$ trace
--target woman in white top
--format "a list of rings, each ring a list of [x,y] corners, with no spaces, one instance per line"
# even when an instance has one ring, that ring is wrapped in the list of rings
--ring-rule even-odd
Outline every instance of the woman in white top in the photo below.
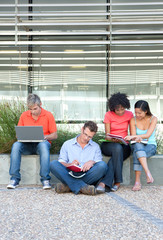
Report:
[[[146,175],[147,183],[153,183],[154,180],[149,170],[147,163],[147,158],[152,156],[155,155],[157,146],[156,144],[155,135],[155,131],[157,122],[157,118],[154,116],[152,114],[149,107],[148,102],[147,102],[143,100],[140,100],[135,103],[135,115],[136,117],[131,119],[131,136],[128,136],[124,139],[129,140],[133,140],[137,143],[132,144],[131,147],[133,154],[133,160],[135,175],[135,183],[132,189],[133,191],[137,191],[141,190],[141,183],[140,179],[142,168],[144,169]],[[143,140],[147,140],[146,144],[142,143],[143,141]]]

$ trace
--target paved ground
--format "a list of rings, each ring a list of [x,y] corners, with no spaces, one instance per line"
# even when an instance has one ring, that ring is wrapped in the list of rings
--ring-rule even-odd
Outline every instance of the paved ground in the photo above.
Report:
[[[108,193],[96,196],[76,195],[71,193],[63,194],[57,194],[54,189],[45,191],[40,186],[22,186],[14,190],[7,190],[5,186],[0,186],[0,240],[13,240],[17,239],[30,240],[34,239],[35,240],[81,240],[134,240],[148,240],[163,239],[163,186],[146,186],[139,192],[132,192],[130,187],[123,186],[115,193]]]

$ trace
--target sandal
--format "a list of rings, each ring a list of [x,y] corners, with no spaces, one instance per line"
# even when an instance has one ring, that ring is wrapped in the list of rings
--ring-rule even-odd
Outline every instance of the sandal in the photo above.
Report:
[[[132,191],[140,191],[141,189],[141,184],[139,182],[135,182],[135,184],[132,189]]]

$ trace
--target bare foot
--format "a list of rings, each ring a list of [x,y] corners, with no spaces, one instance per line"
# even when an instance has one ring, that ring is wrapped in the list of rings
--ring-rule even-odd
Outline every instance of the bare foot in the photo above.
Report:
[[[151,171],[149,171],[146,176],[147,180],[147,184],[153,183],[154,181],[154,180],[150,172]]]
[[[135,182],[134,187],[133,185],[132,191],[140,191],[141,189],[141,183],[139,182]]]

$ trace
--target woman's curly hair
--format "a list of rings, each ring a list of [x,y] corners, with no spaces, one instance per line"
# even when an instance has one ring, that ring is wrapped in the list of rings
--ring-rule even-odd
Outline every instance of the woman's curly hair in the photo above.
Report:
[[[128,100],[128,96],[126,94],[118,92],[119,93],[116,93],[112,95],[111,96],[108,100],[108,107],[110,110],[111,111],[115,111],[116,108],[120,105],[126,109],[130,109],[130,101]]]

